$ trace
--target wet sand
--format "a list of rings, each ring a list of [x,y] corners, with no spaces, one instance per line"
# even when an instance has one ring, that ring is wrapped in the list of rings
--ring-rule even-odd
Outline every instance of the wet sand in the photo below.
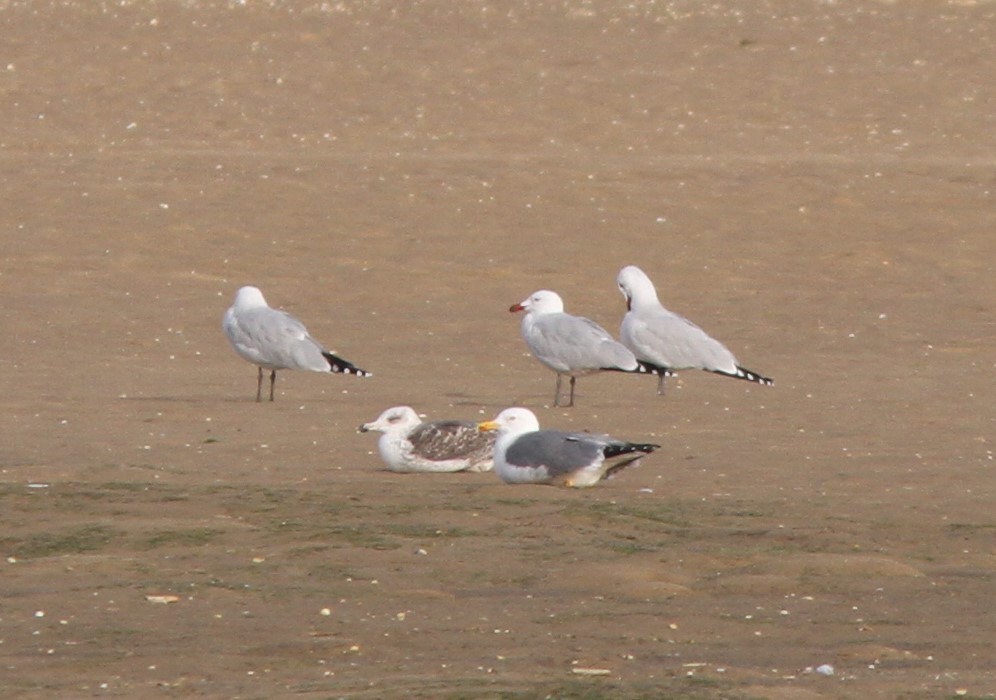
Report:
[[[177,2],[0,2],[2,305],[0,447],[3,601],[0,611],[0,685],[17,698],[88,697],[299,698],[931,698],[996,696],[994,458],[996,247],[996,5],[990,2],[585,3]],[[568,307],[616,332],[625,308],[614,275],[633,262],[651,274],[664,302],[728,344],[743,365],[776,379],[771,388],[700,373],[684,373],[660,399],[653,378],[609,374],[579,379],[576,408],[550,409],[555,376],[528,356],[508,307],[539,287],[558,290]],[[493,474],[397,475],[382,470],[373,439],[355,428],[401,402],[435,418],[486,418],[513,404],[534,409],[545,427],[599,431],[665,446],[636,467],[589,491],[502,485]],[[255,284],[339,354],[376,374],[370,379],[282,372],[275,403],[254,403],[256,370],[231,352],[219,323],[240,285]]]

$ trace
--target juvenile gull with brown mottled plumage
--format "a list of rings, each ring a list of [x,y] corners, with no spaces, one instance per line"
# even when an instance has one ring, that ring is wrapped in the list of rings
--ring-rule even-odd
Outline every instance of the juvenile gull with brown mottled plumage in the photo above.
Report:
[[[457,420],[443,420],[424,422],[410,406],[396,406],[386,410],[374,421],[359,426],[359,432],[378,431],[382,433],[378,441],[378,450],[388,469],[395,472],[455,472],[462,471],[479,472],[490,471],[493,467],[494,433],[481,433],[474,422]]]

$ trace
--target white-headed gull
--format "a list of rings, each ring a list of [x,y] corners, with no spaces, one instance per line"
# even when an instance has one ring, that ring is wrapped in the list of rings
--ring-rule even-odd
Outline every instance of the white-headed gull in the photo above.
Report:
[[[773,384],[773,380],[740,366],[732,352],[688,319],[668,310],[660,304],[655,287],[649,278],[640,268],[631,265],[623,268],[617,276],[617,284],[626,301],[627,309],[620,328],[620,339],[640,361],[672,372],[687,369],[699,369],[767,385]],[[665,373],[661,373],[657,393],[664,394]]]
[[[261,401],[263,370],[270,370],[270,401],[274,401],[274,387],[277,370],[290,369],[352,374],[363,378],[372,374],[333,354],[312,338],[303,324],[286,312],[269,307],[259,289],[253,286],[244,286],[238,290],[233,304],[225,313],[222,324],[223,329],[237,354],[246,360],[258,366],[258,376],[256,402]]]
[[[510,307],[510,312],[526,311],[521,323],[521,334],[534,357],[557,374],[554,406],[573,406],[576,377],[603,371],[657,373],[659,369],[640,363],[631,351],[613,338],[606,330],[590,319],[565,313],[563,300],[555,291],[541,290],[533,293],[526,299]],[[570,377],[569,397],[566,404],[561,404],[562,393],[561,389],[563,376]]]
[[[483,472],[492,470],[495,434],[478,431],[476,422],[457,420],[443,420],[424,422],[410,406],[397,406],[385,410],[375,421],[359,426],[359,432],[377,431],[382,433],[378,440],[378,450],[388,469],[395,472]]]
[[[498,430],[494,453],[495,471],[504,482],[513,484],[528,483],[549,484],[577,488],[589,487],[627,467],[635,464],[646,454],[658,449],[660,445],[631,443],[602,435],[545,430],[540,430],[538,420],[533,412],[524,408],[515,407],[503,410],[492,420],[478,424],[479,429],[485,431]]]

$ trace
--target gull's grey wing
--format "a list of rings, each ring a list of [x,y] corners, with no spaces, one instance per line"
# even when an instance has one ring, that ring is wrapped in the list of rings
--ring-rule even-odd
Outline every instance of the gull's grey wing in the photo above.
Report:
[[[627,314],[621,332],[624,340],[639,358],[673,369],[695,368],[716,371],[735,372],[736,358],[725,346],[688,319],[660,307],[640,313],[632,311]]]
[[[508,447],[505,454],[505,461],[513,467],[534,468],[545,468],[551,478],[569,474],[602,461],[603,457],[602,453],[605,443],[597,437],[551,430],[542,430],[523,434]]]
[[[329,363],[323,355],[324,348],[310,336],[304,324],[285,312],[266,307],[242,310],[234,316],[233,323],[228,326],[234,344],[242,349],[253,361],[266,367],[328,371]]]
[[[609,368],[636,369],[637,363],[631,351],[613,339],[607,331],[592,320],[567,314],[550,314],[539,317],[533,327],[533,337],[529,343],[537,358],[552,366],[560,365],[560,371]]]

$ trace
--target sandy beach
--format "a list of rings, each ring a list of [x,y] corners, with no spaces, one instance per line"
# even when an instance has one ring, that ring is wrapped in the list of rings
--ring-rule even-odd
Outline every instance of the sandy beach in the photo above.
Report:
[[[915,0],[818,2],[482,1],[65,2],[0,0],[0,231],[0,390],[0,688],[17,698],[617,698],[916,699],[996,697],[996,446],[996,81],[996,3]],[[398,403],[435,418],[490,419],[506,406],[528,406],[547,428],[598,432],[663,446],[639,465],[588,491],[502,484],[494,474],[396,474],[383,470],[373,436],[356,428]],[[727,344],[743,365],[776,380],[771,388],[695,371],[682,373],[659,398],[654,377],[607,373],[579,380],[575,408],[551,408],[555,375],[529,356],[509,307],[539,288],[558,291],[568,308],[617,334],[626,307],[614,279],[624,265],[637,264],[655,281],[662,302]],[[374,374],[370,379],[283,371],[274,402],[255,403],[256,369],[233,353],[219,324],[237,289],[251,283],[332,350]]]

